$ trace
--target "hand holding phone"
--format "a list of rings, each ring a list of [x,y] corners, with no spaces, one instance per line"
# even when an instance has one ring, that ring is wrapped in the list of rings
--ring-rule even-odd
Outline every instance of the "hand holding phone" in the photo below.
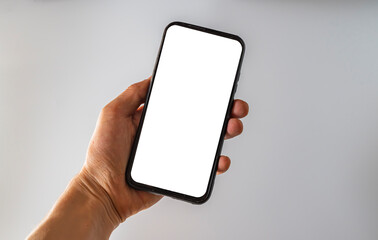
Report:
[[[34,231],[29,235],[28,239],[53,238],[59,236],[63,238],[91,238],[95,236],[101,238],[109,238],[110,234],[119,224],[132,215],[155,204],[163,196],[144,191],[140,191],[130,187],[125,180],[125,172],[132,146],[143,111],[143,107],[150,84],[150,78],[141,82],[134,84],[103,108],[97,122],[95,130],[89,145],[85,164],[79,174],[74,177],[64,192],[54,205],[48,215]],[[228,123],[225,128],[226,132],[225,137],[229,138],[239,135],[243,129],[240,119],[248,114],[248,104],[241,100],[234,100]],[[226,171],[230,163],[230,158],[221,155],[217,168],[218,174]],[[167,115],[163,116],[166,121],[174,120],[174,113],[177,109],[171,108]],[[206,106],[207,101],[203,100],[203,104],[211,112],[211,106]],[[168,133],[173,129],[167,128]],[[198,135],[200,138],[201,131]]]

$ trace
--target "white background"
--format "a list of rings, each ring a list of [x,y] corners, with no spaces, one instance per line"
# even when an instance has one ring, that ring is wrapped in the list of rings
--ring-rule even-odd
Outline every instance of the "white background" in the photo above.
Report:
[[[223,125],[234,83],[242,51],[242,45],[236,40],[172,24],[167,30],[154,82],[136,152],[131,174],[133,181],[195,197],[201,197],[206,193]]]
[[[378,233],[378,2],[365,0],[331,0],[327,1],[295,0],[140,1],[1,0],[0,5],[0,239],[23,239],[46,214],[74,174],[78,172],[84,160],[87,146],[101,108],[129,85],[151,75],[164,27],[173,20],[179,20],[239,34],[246,41],[247,49],[236,97],[243,98],[251,104],[252,111],[244,121],[245,131],[239,138],[226,141],[223,152],[231,156],[232,164],[228,173],[217,177],[212,197],[204,206],[197,206],[166,198],[152,208],[130,218],[114,232],[112,239],[214,239],[325,240],[344,239],[377,240]]]

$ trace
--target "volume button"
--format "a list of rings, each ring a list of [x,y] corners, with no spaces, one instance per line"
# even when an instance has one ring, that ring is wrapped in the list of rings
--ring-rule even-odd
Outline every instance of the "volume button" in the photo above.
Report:
[[[237,81],[234,89],[234,95],[236,92],[238,87],[238,83]]]

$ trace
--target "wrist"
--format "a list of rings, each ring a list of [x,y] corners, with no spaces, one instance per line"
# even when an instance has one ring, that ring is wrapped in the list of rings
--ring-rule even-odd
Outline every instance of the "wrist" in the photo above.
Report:
[[[58,200],[44,221],[29,237],[29,239],[108,239],[113,230],[118,226],[121,220],[110,198],[104,189],[99,185],[84,171],[74,177],[62,195]]]
[[[122,221],[120,216],[111,198],[105,189],[84,169],[72,180],[72,188],[76,190],[83,198],[86,203],[89,212],[95,213],[93,215],[94,219],[102,219],[104,225],[109,229],[114,230]]]

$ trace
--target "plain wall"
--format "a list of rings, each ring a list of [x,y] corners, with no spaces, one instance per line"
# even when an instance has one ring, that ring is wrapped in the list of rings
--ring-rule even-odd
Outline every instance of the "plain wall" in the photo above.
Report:
[[[24,239],[47,213],[73,176],[79,171],[85,159],[86,150],[99,113],[102,107],[131,84],[151,75],[164,27],[171,21],[180,20],[240,35],[246,41],[247,49],[236,97],[247,100],[252,108],[249,116],[243,120],[245,129],[241,137],[226,141],[223,152],[232,158],[231,168],[226,174],[217,177],[212,197],[206,204],[198,206],[166,198],[153,207],[130,218],[115,231],[110,239],[213,239],[326,240],[343,239],[376,240],[378,236],[378,4],[374,1],[258,0],[206,1],[99,1],[41,0],[37,1],[1,0],[0,5],[0,239]]]

